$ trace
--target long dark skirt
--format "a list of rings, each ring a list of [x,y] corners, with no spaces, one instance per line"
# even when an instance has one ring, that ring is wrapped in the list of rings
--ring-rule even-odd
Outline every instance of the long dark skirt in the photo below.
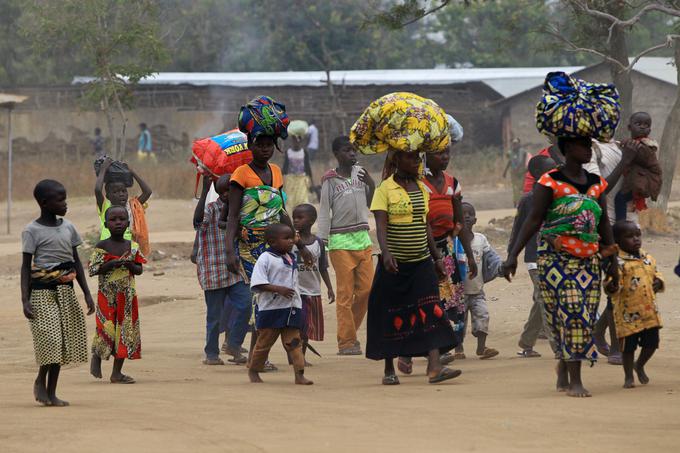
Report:
[[[453,329],[440,301],[437,276],[432,259],[428,259],[414,263],[398,262],[398,274],[392,274],[384,270],[381,259],[378,263],[368,303],[366,358],[376,360],[399,357],[417,357],[426,355],[429,351],[437,349],[442,353],[452,350],[456,343]]]

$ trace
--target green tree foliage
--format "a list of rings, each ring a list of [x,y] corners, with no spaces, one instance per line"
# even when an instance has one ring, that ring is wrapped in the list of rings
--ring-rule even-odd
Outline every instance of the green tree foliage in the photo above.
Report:
[[[94,79],[88,84],[87,97],[102,109],[106,115],[111,136],[116,138],[113,155],[117,157],[122,157],[127,118],[124,110],[131,105],[131,87],[142,78],[157,72],[166,57],[165,49],[159,37],[159,24],[155,2],[150,0],[62,0],[58,2],[37,0],[27,4],[23,27],[26,34],[33,42],[37,50],[47,55],[68,49],[88,64]],[[114,110],[118,117],[120,134],[116,134],[114,128]]]

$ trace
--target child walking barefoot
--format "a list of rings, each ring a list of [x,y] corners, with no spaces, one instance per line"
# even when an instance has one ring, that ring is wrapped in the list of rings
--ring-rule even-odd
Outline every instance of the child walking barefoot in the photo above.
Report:
[[[301,243],[305,245],[314,258],[314,264],[310,267],[303,263],[296,246],[294,250],[299,272],[298,284],[302,300],[303,322],[302,334],[303,344],[303,354],[305,354],[309,340],[318,341],[324,341],[324,326],[323,309],[321,297],[321,279],[323,279],[328,292],[329,303],[333,303],[336,299],[328,271],[328,263],[325,246],[322,240],[310,232],[317,218],[317,212],[313,205],[303,204],[296,207],[293,212],[293,222]],[[306,366],[310,365],[306,361]]]
[[[303,324],[302,303],[298,288],[298,272],[295,257],[291,252],[295,243],[295,237],[292,229],[284,224],[271,224],[265,230],[265,240],[270,248],[258,257],[252,272],[251,283],[251,290],[258,295],[256,305],[256,325],[258,336],[249,363],[249,378],[252,383],[262,383],[259,373],[263,371],[271,348],[279,336],[293,364],[296,384],[309,385],[314,383],[304,377],[305,360],[302,351],[302,341],[300,333]]]
[[[656,302],[656,293],[664,290],[664,281],[657,269],[655,259],[641,249],[641,230],[635,223],[623,220],[616,223],[613,228],[614,238],[619,247],[618,260],[619,282],[611,280],[606,284],[605,290],[612,296],[613,311],[616,329],[621,345],[625,378],[623,388],[635,388],[633,373],[635,371],[641,384],[647,384],[649,380],[644,368],[659,346],[659,331],[662,325]],[[641,350],[636,363],[634,355],[639,344]]]
[[[111,206],[105,213],[105,225],[111,234],[110,238],[99,242],[92,253],[88,267],[90,276],[99,275],[99,286],[96,319],[96,332],[92,347],[91,374],[96,378],[102,378],[101,360],[114,356],[114,363],[109,382],[120,384],[132,384],[136,382],[133,378],[122,373],[122,369],[125,359],[141,359],[141,346],[137,299],[134,275],[141,275],[143,271],[142,264],[146,262],[136,244],[124,238],[125,232],[129,225],[129,217],[126,209],[121,206]]]
[[[87,361],[87,344],[85,320],[73,287],[73,279],[77,281],[84,294],[89,316],[94,312],[94,305],[76,248],[83,243],[73,224],[63,217],[67,213],[66,190],[62,184],[53,180],[42,180],[35,186],[34,196],[41,210],[40,217],[27,225],[22,233],[21,295],[24,315],[29,321],[32,333],[36,360],[40,368],[34,384],[34,398],[44,406],[69,406],[68,402],[56,397],[56,391],[61,365]]]

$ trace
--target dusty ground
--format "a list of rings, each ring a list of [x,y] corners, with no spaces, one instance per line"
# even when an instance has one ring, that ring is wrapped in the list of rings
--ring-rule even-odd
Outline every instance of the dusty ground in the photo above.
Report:
[[[536,347],[545,357],[538,359],[521,359],[516,356],[518,336],[530,306],[530,283],[524,269],[512,284],[498,280],[487,286],[491,313],[490,345],[502,351],[497,359],[484,362],[471,358],[456,363],[464,375],[451,383],[435,386],[426,384],[424,376],[402,377],[401,387],[380,386],[381,364],[358,357],[336,357],[334,306],[326,306],[326,341],[316,346],[324,357],[312,359],[314,366],[306,373],[316,384],[306,389],[292,385],[292,372],[285,367],[282,347],[275,347],[272,358],[283,371],[264,375],[265,385],[249,385],[243,366],[206,367],[201,365],[204,329],[204,305],[193,267],[186,258],[193,237],[188,220],[193,206],[190,201],[156,200],[149,211],[153,243],[167,254],[165,259],[153,262],[139,281],[144,359],[126,364],[126,371],[139,381],[133,386],[117,386],[90,378],[86,365],[65,368],[60,383],[60,395],[73,404],[65,409],[39,407],[32,399],[32,382],[36,370],[28,325],[21,315],[18,278],[19,256],[18,234],[0,237],[0,411],[0,449],[4,452],[35,451],[144,451],[148,452],[225,451],[421,451],[432,450],[525,452],[530,451],[676,451],[680,442],[680,310],[675,295],[680,289],[680,281],[671,273],[678,256],[678,241],[673,238],[647,239],[645,246],[657,257],[668,282],[668,291],[659,298],[665,324],[662,334],[662,348],[648,366],[652,384],[632,390],[622,390],[622,369],[602,363],[584,370],[585,381],[595,397],[578,401],[554,392],[554,364],[545,341]],[[92,231],[97,223],[90,199],[71,200],[69,217],[82,232]],[[14,232],[36,215],[33,203],[17,205]],[[480,222],[507,216],[508,210],[479,212]],[[94,318],[88,317],[88,330],[94,332]],[[418,361],[415,370],[424,371],[424,361]]]

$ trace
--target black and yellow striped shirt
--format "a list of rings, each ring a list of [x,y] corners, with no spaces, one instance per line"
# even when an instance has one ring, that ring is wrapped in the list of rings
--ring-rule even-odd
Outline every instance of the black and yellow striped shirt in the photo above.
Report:
[[[392,223],[388,222],[387,229],[387,244],[391,254],[397,261],[408,262],[416,262],[425,259],[430,255],[427,238],[426,209],[425,200],[421,190],[416,190],[408,193],[412,210],[412,215],[413,221],[410,223]]]

